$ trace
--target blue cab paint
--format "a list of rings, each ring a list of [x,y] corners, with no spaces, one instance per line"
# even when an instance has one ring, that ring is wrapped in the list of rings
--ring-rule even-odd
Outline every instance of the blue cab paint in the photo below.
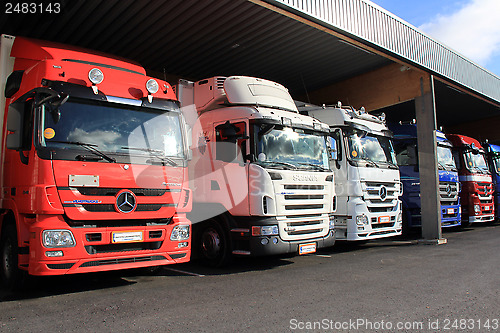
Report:
[[[416,124],[393,125],[388,126],[394,134],[394,141],[397,159],[403,185],[403,194],[401,198],[403,205],[403,228],[421,228],[421,207],[420,196],[425,194],[420,192],[420,179],[418,166],[417,129]],[[446,138],[442,132],[436,131],[438,162],[439,186],[441,209],[441,219],[442,227],[453,227],[461,225],[461,209],[459,197],[460,187],[459,179],[457,170],[453,160],[451,149],[452,145]]]

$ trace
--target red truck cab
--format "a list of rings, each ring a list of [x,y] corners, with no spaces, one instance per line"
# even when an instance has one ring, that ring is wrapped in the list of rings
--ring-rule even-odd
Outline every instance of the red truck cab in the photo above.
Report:
[[[493,196],[494,190],[492,179],[486,160],[485,151],[478,141],[470,137],[456,134],[446,134],[446,137],[453,143],[453,153],[459,174],[459,179],[461,184],[460,201],[462,205],[462,226],[467,226],[472,223],[481,222],[490,222],[494,221],[494,200]]]
[[[4,284],[13,285],[27,272],[33,275],[56,275],[164,265],[188,261],[190,257],[190,223],[185,214],[191,209],[191,193],[187,186],[187,149],[184,126],[177,99],[169,83],[146,76],[145,70],[137,64],[111,56],[73,47],[31,39],[1,35],[1,102],[2,144],[1,148],[0,271]]]

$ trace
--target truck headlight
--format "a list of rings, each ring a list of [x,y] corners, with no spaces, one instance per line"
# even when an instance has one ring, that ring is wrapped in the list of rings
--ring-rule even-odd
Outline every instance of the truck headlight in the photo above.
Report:
[[[171,241],[179,241],[188,240],[190,236],[190,226],[188,225],[178,225],[173,228],[170,238]]]
[[[402,213],[400,212],[397,217],[397,222],[402,222]]]
[[[73,235],[71,231],[67,230],[44,230],[42,233],[42,242],[44,247],[49,248],[72,247],[77,246]]]
[[[360,225],[367,224],[368,224],[368,217],[364,214],[356,216],[356,224]]]
[[[474,212],[477,214],[481,213],[481,209],[480,205],[476,204],[474,206]]]
[[[279,234],[279,230],[277,225],[272,225],[268,226],[252,226],[252,236],[268,236],[277,235]]]
[[[261,229],[261,235],[268,236],[273,235],[277,235],[279,234],[278,227],[277,225],[273,225],[269,226],[262,226]]]

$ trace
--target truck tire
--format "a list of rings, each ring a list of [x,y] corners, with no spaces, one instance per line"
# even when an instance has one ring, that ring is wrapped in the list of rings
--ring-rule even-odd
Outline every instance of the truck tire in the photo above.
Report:
[[[0,243],[0,277],[5,288],[12,290],[18,290],[24,288],[27,278],[27,272],[18,268],[18,256],[19,250],[17,240],[17,234],[15,225],[9,224],[3,228]]]
[[[232,258],[230,242],[228,233],[214,218],[207,221],[196,226],[195,235],[195,248],[199,258],[203,264],[212,267],[222,267],[228,265]]]

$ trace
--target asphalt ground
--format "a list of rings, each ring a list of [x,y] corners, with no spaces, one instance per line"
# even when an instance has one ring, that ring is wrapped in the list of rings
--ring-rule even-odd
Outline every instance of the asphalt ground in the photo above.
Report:
[[[281,332],[293,331],[361,332],[500,332],[500,226],[477,225],[463,230],[447,232],[443,235],[449,242],[445,245],[423,245],[413,241],[383,239],[362,245],[340,244],[313,255],[264,258],[242,258],[228,268],[215,270],[192,263],[166,267],[150,276],[140,270],[135,270],[45,278],[37,279],[32,287],[22,292],[12,293],[0,289],[0,332],[102,332],[106,331],[129,332],[157,331],[170,332]]]

